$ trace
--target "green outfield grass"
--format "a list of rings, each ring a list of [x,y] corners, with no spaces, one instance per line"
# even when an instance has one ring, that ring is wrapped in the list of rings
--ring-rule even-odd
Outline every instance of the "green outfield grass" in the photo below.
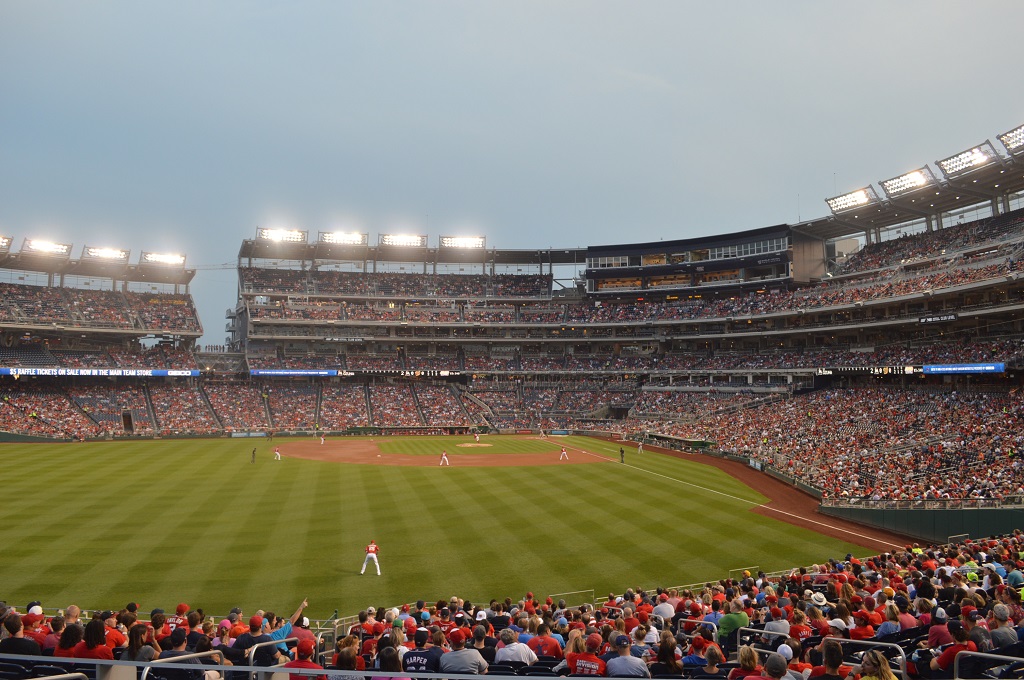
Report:
[[[729,570],[756,564],[768,571],[865,550],[748,511],[766,499],[714,468],[652,452],[627,456],[627,466],[618,462],[618,444],[580,437],[537,439],[488,436],[489,448],[458,448],[472,437],[376,437],[385,452],[436,456],[446,447],[452,468],[351,465],[289,459],[275,463],[270,452],[278,444],[287,453],[291,439],[263,440],[225,439],[69,444],[5,444],[0,447],[0,474],[8,499],[0,511],[0,598],[20,605],[38,598],[47,607],[119,608],[129,601],[167,609],[181,600],[214,613],[236,606],[289,612],[304,596],[310,598],[310,617],[326,617],[336,608],[344,615],[360,608],[459,595],[475,602],[532,592],[541,595],[594,588],[598,595],[632,586],[676,585],[726,577]],[[459,454],[556,452],[564,443],[575,457],[582,450],[609,458],[608,464],[537,467],[458,467]],[[372,538],[380,544],[382,576],[359,574],[365,544]],[[253,445],[259,449],[258,463],[249,464]],[[327,446],[345,446],[346,439],[328,439]]]

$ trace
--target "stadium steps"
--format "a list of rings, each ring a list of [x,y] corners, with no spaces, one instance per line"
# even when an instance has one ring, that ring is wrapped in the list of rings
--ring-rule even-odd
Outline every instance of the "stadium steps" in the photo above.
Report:
[[[421,406],[418,392],[412,384],[409,385],[413,399],[419,419],[422,425],[428,425],[427,420]]]
[[[214,420],[222,431],[225,430],[224,424],[206,393],[202,384],[199,384],[198,390],[204,402],[212,415]]]
[[[321,422],[321,410],[323,397],[322,384],[318,383],[316,385],[316,404],[314,414],[314,423],[317,427],[318,431],[320,429],[319,425]]]
[[[158,432],[161,426],[156,416],[156,410],[153,405],[148,384],[143,383],[143,392],[147,411],[154,433]]]
[[[369,385],[364,385],[362,386],[367,416],[367,424],[369,425],[375,423],[375,416],[373,412],[369,391]]]

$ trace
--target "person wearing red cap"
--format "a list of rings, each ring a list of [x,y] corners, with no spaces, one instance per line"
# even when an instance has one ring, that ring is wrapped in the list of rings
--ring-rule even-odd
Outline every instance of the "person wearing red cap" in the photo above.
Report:
[[[23,616],[13,611],[4,618],[3,624],[9,636],[0,641],[0,654],[13,654],[33,656],[41,655],[41,647],[36,641],[24,635],[25,627],[22,620],[34,615]]]
[[[366,547],[364,561],[360,574],[365,573],[366,565],[372,561],[377,571],[377,576],[381,575],[378,559],[379,548],[372,538],[370,542]]]
[[[476,649],[465,647],[466,638],[461,629],[457,628],[451,631],[448,641],[452,649],[440,658],[439,672],[457,674],[483,674],[487,672],[488,664]]]
[[[172,631],[179,627],[184,629],[187,635],[191,630],[187,621],[187,615],[190,610],[189,604],[183,603],[179,603],[176,608],[176,611],[174,615],[168,617],[167,624]]]
[[[606,662],[596,655],[604,642],[600,634],[593,633],[585,638],[585,652],[569,652],[565,658],[571,674],[578,675],[587,675],[602,676],[606,675]]]
[[[232,648],[238,651],[245,653],[251,648],[260,643],[274,642],[274,638],[263,632],[263,617],[254,614],[249,620],[249,630],[237,637]],[[257,648],[253,660],[253,665],[262,666],[271,666],[279,662],[281,655],[276,645],[264,645]]]
[[[315,641],[307,639],[301,639],[296,646],[296,651],[297,659],[284,664],[283,668],[290,669],[319,670],[323,670],[323,667],[312,660],[316,647]],[[326,675],[311,676],[302,674],[289,674],[289,680],[307,680],[313,676],[317,680],[326,680]]]

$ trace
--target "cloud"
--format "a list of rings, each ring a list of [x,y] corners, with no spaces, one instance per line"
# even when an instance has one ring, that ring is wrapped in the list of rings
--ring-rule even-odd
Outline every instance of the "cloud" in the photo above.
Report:
[[[678,89],[675,84],[663,77],[658,75],[630,70],[620,67],[616,67],[612,72],[615,77],[619,79],[624,80],[646,89],[667,92],[673,92]]]

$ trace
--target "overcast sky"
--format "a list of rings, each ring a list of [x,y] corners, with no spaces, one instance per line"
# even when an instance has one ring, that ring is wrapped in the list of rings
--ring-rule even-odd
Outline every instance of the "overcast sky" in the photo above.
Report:
[[[0,0],[0,235],[74,242],[76,258],[85,244],[154,251],[182,251],[200,270],[192,286],[209,343],[223,342],[224,310],[236,301],[236,273],[207,266],[235,262],[242,239],[253,237],[257,225],[325,230],[353,227],[371,234],[409,230],[420,233],[484,235],[492,248],[568,247],[702,236],[824,216],[825,199],[933,162],[1024,123],[1017,28],[1024,22],[1024,2],[1008,1],[606,2],[597,1],[337,2],[64,2]]]

